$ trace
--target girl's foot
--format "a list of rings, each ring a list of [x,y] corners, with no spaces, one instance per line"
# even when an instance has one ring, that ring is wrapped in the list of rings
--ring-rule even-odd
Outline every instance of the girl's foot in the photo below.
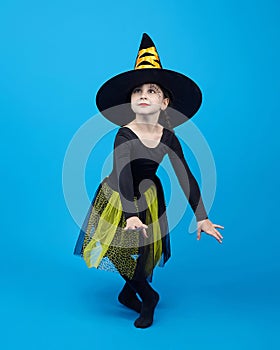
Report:
[[[154,290],[153,295],[150,299],[145,300],[142,304],[141,312],[139,317],[135,320],[134,324],[136,328],[146,328],[151,326],[153,322],[154,311],[157,304],[159,300],[159,294],[155,291]]]

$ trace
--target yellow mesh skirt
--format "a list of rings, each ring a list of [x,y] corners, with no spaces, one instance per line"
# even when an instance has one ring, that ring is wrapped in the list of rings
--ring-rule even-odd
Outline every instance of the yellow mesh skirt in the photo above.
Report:
[[[109,271],[117,272],[130,279],[148,278],[151,282],[153,270],[157,265],[163,267],[170,256],[170,246],[168,228],[163,195],[159,196],[157,185],[153,184],[143,193],[145,203],[145,210],[139,211],[138,198],[134,196],[134,202],[135,210],[142,222],[148,226],[147,231],[148,238],[145,238],[142,233],[136,230],[124,230],[126,222],[123,212],[119,193],[111,188],[105,179],[98,187],[95,194],[75,247],[74,254],[82,256],[87,266]]]

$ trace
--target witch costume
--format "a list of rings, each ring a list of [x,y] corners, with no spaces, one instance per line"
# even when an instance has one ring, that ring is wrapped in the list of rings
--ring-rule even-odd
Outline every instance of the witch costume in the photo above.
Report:
[[[96,190],[76,243],[74,254],[83,257],[88,267],[94,267],[98,269],[117,272],[128,281],[152,281],[153,271],[156,266],[163,267],[171,256],[169,228],[166,213],[166,204],[162,184],[156,172],[166,153],[170,160],[180,184],[195,214],[197,221],[208,218],[201,196],[197,182],[190,170],[183,153],[182,148],[173,128],[189,120],[198,110],[202,102],[201,92],[197,85],[189,78],[182,74],[162,68],[158,54],[154,44],[148,34],[143,34],[134,69],[120,74],[107,81],[99,90],[96,97],[96,104],[103,116],[119,126],[114,142],[113,168],[111,173],[103,179]],[[163,129],[161,139],[157,146],[152,148],[145,146],[133,130],[125,125],[136,118],[129,105],[132,89],[146,83],[154,83],[165,89],[170,97],[172,108],[168,109],[169,124],[162,123]],[[138,230],[124,230],[128,217],[138,216],[141,221],[148,226],[147,231],[148,238],[144,237]]]

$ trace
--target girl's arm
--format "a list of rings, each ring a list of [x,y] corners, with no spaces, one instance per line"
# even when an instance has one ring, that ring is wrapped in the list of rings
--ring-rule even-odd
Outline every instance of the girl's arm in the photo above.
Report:
[[[206,234],[210,235],[216,239],[221,244],[223,237],[217,229],[218,228],[224,229],[224,227],[220,225],[212,223],[208,218],[203,202],[198,184],[196,180],[191,172],[187,163],[185,159],[181,145],[178,139],[173,133],[168,154],[181,186],[195,214],[198,226],[197,231],[197,239],[200,240],[201,236],[201,232],[205,232]]]
[[[136,210],[134,202],[134,191],[133,180],[130,162],[131,160],[131,148],[132,142],[127,138],[125,136],[118,133],[116,136],[114,144],[114,160],[117,173],[118,185],[119,192],[123,210],[124,216],[126,220],[126,226],[123,230],[134,229],[140,229],[146,239],[148,237],[146,229],[148,226],[142,223]]]
[[[186,197],[188,200],[196,217],[196,221],[200,221],[205,219],[209,219],[205,209],[198,184],[189,167],[184,156],[182,148],[180,143],[176,135],[172,133],[171,141],[169,146],[168,155],[177,177]]]
[[[126,220],[130,217],[134,216],[138,216],[135,211],[134,200],[134,191],[132,174],[130,162],[131,148],[131,143],[129,139],[124,135],[117,133],[114,144],[114,158],[115,166],[117,174],[118,187],[121,201],[124,214]]]

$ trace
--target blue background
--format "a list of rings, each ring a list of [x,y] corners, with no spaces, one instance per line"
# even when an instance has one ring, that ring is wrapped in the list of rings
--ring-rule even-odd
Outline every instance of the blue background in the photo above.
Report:
[[[278,213],[279,95],[279,1],[214,0],[142,2],[124,1],[9,1],[1,1],[1,104],[1,247],[1,348],[56,349],[94,348],[151,349],[157,346],[167,349],[278,349],[280,282]],[[114,75],[132,68],[143,31],[149,33],[157,46],[164,67],[185,73],[193,78],[201,87],[204,98],[202,107],[193,120],[205,137],[213,153],[217,170],[217,192],[209,216],[210,220],[224,226],[222,246],[204,233],[200,242],[185,232],[193,216],[190,209],[172,233],[172,257],[164,269],[156,269],[153,286],[161,295],[153,327],[145,330],[134,329],[133,322],[137,314],[120,306],[116,298],[123,283],[118,275],[87,268],[83,261],[72,255],[79,229],[69,213],[63,196],[62,175],[63,161],[68,144],[78,128],[96,113],[95,95],[101,84]],[[87,176],[88,193],[91,197],[101,175],[90,161]],[[199,177],[194,166],[192,171]]]

